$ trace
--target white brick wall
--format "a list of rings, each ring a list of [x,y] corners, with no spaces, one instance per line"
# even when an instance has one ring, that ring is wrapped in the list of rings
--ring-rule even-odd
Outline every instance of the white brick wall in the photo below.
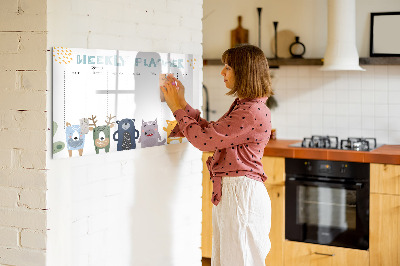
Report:
[[[46,132],[47,128],[46,103],[46,43],[47,39],[46,28],[46,11],[47,1],[43,0],[35,1],[23,1],[5,0],[0,2],[0,131],[0,265],[45,265],[47,217],[46,206]]]
[[[202,173],[201,153],[187,143],[75,158],[53,160],[49,157],[47,161],[48,175],[48,187],[47,200],[49,212],[48,219],[47,264],[60,266],[81,265],[127,265],[201,265],[201,189]],[[47,48],[60,45],[70,47],[184,53],[195,54],[201,64],[202,46],[202,0],[158,0],[154,1],[140,0],[96,0],[92,1],[70,0],[66,1],[56,0],[48,2],[48,37]],[[48,87],[51,88],[51,65],[49,60],[48,69]],[[199,93],[193,106],[198,108],[200,104]],[[52,95],[48,94],[48,107]],[[197,81],[201,87],[202,78]],[[48,127],[51,120],[49,111]]]

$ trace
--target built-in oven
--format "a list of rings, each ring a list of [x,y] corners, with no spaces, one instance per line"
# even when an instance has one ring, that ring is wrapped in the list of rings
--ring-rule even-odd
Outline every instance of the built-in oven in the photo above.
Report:
[[[287,158],[285,162],[286,175],[285,216],[285,238],[289,240],[367,250],[369,246],[369,164],[364,163],[300,159]]]

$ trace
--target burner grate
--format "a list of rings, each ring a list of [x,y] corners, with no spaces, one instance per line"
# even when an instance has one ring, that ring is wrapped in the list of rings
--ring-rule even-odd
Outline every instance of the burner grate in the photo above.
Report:
[[[347,138],[349,139],[345,139],[341,140],[341,149],[349,150],[364,151],[368,151],[372,149],[375,149],[377,146],[376,138]]]
[[[303,138],[302,142],[292,145],[293,146],[308,148],[314,148],[337,149],[348,150],[363,151],[369,151],[377,148],[376,138],[351,137],[346,139],[342,139],[339,144],[339,140],[337,136],[321,135],[315,135]]]
[[[338,149],[338,137],[334,136],[322,136],[314,135],[310,138],[304,138],[302,142],[302,147],[313,148],[325,148]]]

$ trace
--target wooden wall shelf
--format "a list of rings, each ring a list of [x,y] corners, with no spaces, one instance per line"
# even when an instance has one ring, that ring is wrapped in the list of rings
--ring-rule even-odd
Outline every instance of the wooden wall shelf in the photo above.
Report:
[[[302,58],[304,59],[298,58],[293,58],[295,59],[289,58],[277,58],[279,59],[272,58],[268,58],[268,62],[270,67],[278,67],[282,65],[322,65],[322,59],[320,58],[311,58],[313,59],[307,58]],[[203,61],[203,65],[206,66],[206,65],[210,66],[215,65],[222,65],[222,63],[220,59],[204,59]]]
[[[360,65],[400,65],[400,57],[368,57],[366,58],[360,58]]]
[[[271,68],[275,68],[280,66],[307,65],[323,65],[322,58],[279,58],[277,59],[273,58],[269,58],[268,61]],[[400,57],[369,57],[365,58],[359,58],[360,65],[400,65]],[[203,59],[203,66],[223,65],[220,59]]]

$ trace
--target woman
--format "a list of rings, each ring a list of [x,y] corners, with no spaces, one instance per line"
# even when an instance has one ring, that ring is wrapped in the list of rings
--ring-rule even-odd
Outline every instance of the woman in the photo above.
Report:
[[[208,159],[207,164],[213,185],[212,201],[214,205],[212,214],[213,226],[213,240],[212,265],[232,266],[237,265],[265,265],[265,259],[270,249],[269,235],[271,220],[271,205],[269,196],[263,183],[266,179],[261,162],[264,149],[269,140],[271,127],[270,111],[266,105],[266,100],[272,94],[268,64],[265,56],[259,48],[251,45],[244,45],[226,50],[222,56],[222,61],[225,65],[221,72],[225,85],[229,90],[228,95],[232,95],[237,97],[226,114],[215,122],[208,122],[200,117],[200,111],[194,109],[184,100],[184,88],[179,81],[170,76],[169,81],[162,89],[167,103],[179,124],[170,136],[177,136],[183,134],[193,146],[203,151],[214,151],[214,155]],[[174,84],[178,84],[178,91]]]

